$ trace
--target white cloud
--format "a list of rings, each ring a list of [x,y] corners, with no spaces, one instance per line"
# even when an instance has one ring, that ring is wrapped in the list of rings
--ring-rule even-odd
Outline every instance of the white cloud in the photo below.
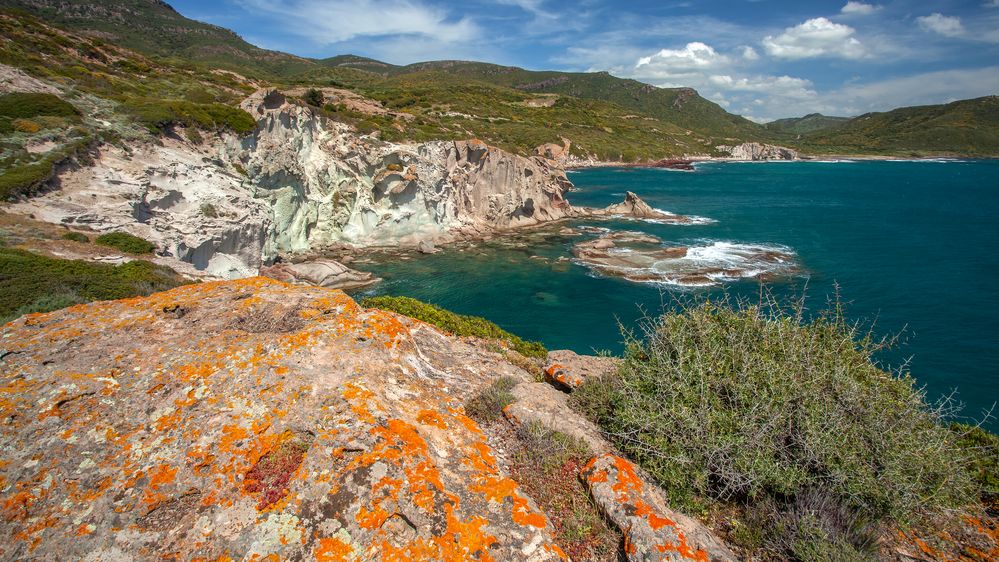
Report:
[[[808,20],[798,26],[787,28],[779,36],[766,36],[762,42],[767,53],[778,58],[799,59],[828,56],[855,59],[865,56],[866,52],[860,41],[854,37],[855,30],[851,27],[833,22],[823,17]]]
[[[741,48],[741,56],[746,60],[754,61],[759,59],[759,55],[755,49],[749,46],[745,46]]]
[[[658,72],[666,74],[678,71],[711,68],[719,66],[728,62],[727,57],[719,54],[712,47],[701,42],[691,42],[681,49],[663,49],[653,55],[640,58],[635,67],[646,67],[654,73]]]
[[[421,37],[425,40],[449,44],[473,41],[481,35],[481,31],[475,23],[468,18],[452,19],[446,11],[440,8],[422,3],[418,0],[236,0],[249,11],[274,17],[285,22],[285,30],[313,41],[317,45],[329,45],[364,37],[399,36]]]
[[[860,16],[865,15],[869,15],[880,9],[880,6],[876,6],[871,4],[867,4],[851,0],[841,9],[841,13],[845,15],[856,15]]]
[[[944,16],[940,13],[933,13],[933,14],[916,18],[919,25],[924,29],[930,31],[949,37],[957,37],[962,35],[966,32],[959,17]]]
[[[768,95],[799,100],[816,98],[817,93],[813,88],[812,82],[805,79],[788,76],[761,76],[734,78],[728,75],[714,75],[709,77],[710,83],[725,91],[735,91],[763,93]],[[762,100],[755,100],[761,102],[757,105],[763,104]]]
[[[982,7],[991,8],[999,8],[999,0],[991,0],[982,5],[984,6]]]

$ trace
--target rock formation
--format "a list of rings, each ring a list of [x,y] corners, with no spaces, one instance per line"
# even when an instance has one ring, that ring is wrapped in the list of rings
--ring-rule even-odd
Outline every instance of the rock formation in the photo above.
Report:
[[[780,160],[796,160],[800,158],[797,152],[789,148],[773,145],[752,142],[731,146],[724,145],[715,147],[721,152],[729,153],[731,159],[749,161]]]
[[[646,202],[633,192],[628,191],[624,201],[602,209],[588,208],[573,208],[574,216],[583,217],[597,217],[630,218],[649,220],[666,224],[695,224],[702,223],[707,219],[679,215],[653,208]]]
[[[399,560],[564,560],[548,518],[504,471],[485,433],[463,412],[462,401],[504,376],[519,381],[513,393],[535,405],[511,404],[510,417],[536,412],[538,420],[559,420],[571,434],[585,433],[598,456],[582,474],[598,505],[625,532],[628,560],[731,560],[727,548],[695,521],[684,519],[659,501],[654,485],[622,459],[606,466],[615,453],[592,424],[565,409],[564,395],[512,364],[485,342],[450,337],[425,324],[387,312],[363,309],[340,291],[294,286],[260,277],[235,281],[194,284],[144,298],[81,305],[46,314],[29,315],[2,327],[0,334],[0,408],[4,422],[0,428],[0,558],[52,560],[236,559]]]
[[[154,242],[164,255],[176,259],[175,268],[185,273],[212,278],[237,278],[252,275],[279,256],[317,250],[331,245],[416,247],[423,242],[443,242],[557,220],[573,212],[563,196],[572,185],[558,166],[540,157],[522,158],[475,140],[400,145],[358,135],[350,126],[324,118],[310,108],[292,104],[279,92],[261,90],[242,104],[259,122],[251,137],[217,136],[198,146],[175,137],[128,147],[103,146],[92,165],[64,171],[57,179],[59,189],[13,206],[14,213],[32,214],[48,222],[86,226],[98,231],[125,230]]]
[[[367,286],[378,283],[381,279],[368,272],[362,272],[351,269],[336,261],[328,259],[321,259],[295,263],[281,263],[261,268],[260,275],[289,283],[316,286],[334,289],[353,289]]]

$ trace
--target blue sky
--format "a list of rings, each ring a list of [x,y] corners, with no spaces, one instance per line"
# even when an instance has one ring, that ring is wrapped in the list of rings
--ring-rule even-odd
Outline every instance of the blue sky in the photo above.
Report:
[[[761,121],[816,112],[842,116],[999,93],[999,0],[831,1],[737,0],[733,1],[485,0],[169,0],[172,5],[188,17],[228,27],[256,45],[313,58],[352,53],[400,64],[439,59],[477,60],[541,70],[605,71],[664,87],[689,86],[731,111]]]

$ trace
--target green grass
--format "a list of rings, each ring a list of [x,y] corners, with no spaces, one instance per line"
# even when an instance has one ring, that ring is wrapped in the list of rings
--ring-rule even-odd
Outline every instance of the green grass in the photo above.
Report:
[[[100,300],[110,300],[150,294],[187,283],[169,268],[138,260],[119,265],[98,264],[83,261],[58,259],[38,255],[22,250],[0,247],[0,323],[6,323],[24,314],[38,312],[47,312],[75,304]]]
[[[127,253],[139,255],[144,254],[150,254],[155,250],[156,246],[150,242],[139,237],[122,232],[113,232],[100,235],[96,238],[94,242],[99,245],[110,247]]]
[[[618,376],[589,382],[573,394],[572,403],[599,423],[624,450],[660,482],[675,507],[695,512],[714,504],[733,502],[761,514],[749,525],[762,533],[769,556],[794,558],[851,545],[860,559],[870,554],[872,529],[884,521],[906,525],[925,514],[939,513],[976,503],[978,487],[968,472],[969,455],[942,421],[943,412],[929,405],[908,374],[883,372],[871,357],[883,344],[844,322],[838,310],[806,322],[797,310],[785,310],[773,303],[762,306],[703,301],[646,322],[640,338],[629,333],[624,364]],[[765,532],[778,528],[785,529],[776,535]]]
[[[480,317],[460,315],[418,300],[406,297],[379,296],[364,298],[361,304],[367,308],[376,308],[398,313],[433,325],[458,336],[472,336],[484,339],[499,340],[505,342],[515,351],[526,357],[547,358],[547,349],[539,342],[528,342],[504,330],[495,324]]]

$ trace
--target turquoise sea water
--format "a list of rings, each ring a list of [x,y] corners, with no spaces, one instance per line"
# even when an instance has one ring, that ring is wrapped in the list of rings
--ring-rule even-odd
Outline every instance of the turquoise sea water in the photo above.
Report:
[[[755,297],[761,288],[757,279],[730,281],[708,289],[646,284],[600,276],[581,264],[567,260],[574,244],[596,235],[560,236],[559,227],[586,225],[651,233],[668,244],[701,248],[708,254],[743,243],[792,249],[801,268],[798,274],[768,282],[777,295],[799,295],[805,286],[810,310],[820,310],[838,282],[850,319],[874,321],[879,335],[904,331],[904,343],[879,358],[890,367],[912,358],[908,368],[934,399],[956,388],[969,416],[980,417],[999,397],[999,161],[944,162],[706,163],[692,173],[638,169],[592,169],[569,174],[579,190],[568,197],[574,205],[602,206],[621,201],[625,191],[635,191],[656,208],[714,219],[714,224],[678,226],[635,221],[579,221],[544,229],[529,236],[407,259],[356,265],[386,278],[372,293],[412,296],[461,313],[485,316],[522,337],[543,341],[550,349],[569,348],[583,353],[595,350],[621,351],[619,323],[633,327],[645,310],[653,314],[662,309],[663,289],[695,294],[727,292],[734,296]]]

